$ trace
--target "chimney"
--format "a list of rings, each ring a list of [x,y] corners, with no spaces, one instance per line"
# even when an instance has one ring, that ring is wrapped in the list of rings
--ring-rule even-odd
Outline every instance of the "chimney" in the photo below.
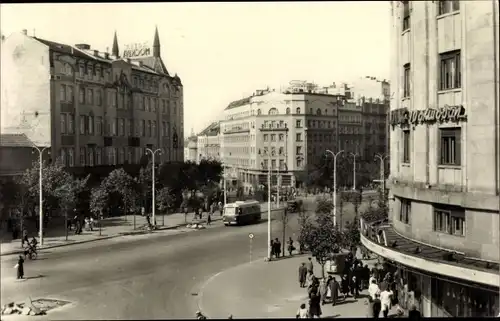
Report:
[[[143,67],[143,62],[142,61],[138,61],[139,65],[139,67]]]
[[[27,29],[23,29],[22,31],[23,35],[27,35]]]
[[[109,54],[107,51],[105,54],[105,59],[109,59]]]
[[[99,56],[98,53],[99,53],[98,50],[94,50],[94,56],[98,57]]]
[[[131,59],[129,58],[125,59],[127,60],[127,63],[131,63]]]

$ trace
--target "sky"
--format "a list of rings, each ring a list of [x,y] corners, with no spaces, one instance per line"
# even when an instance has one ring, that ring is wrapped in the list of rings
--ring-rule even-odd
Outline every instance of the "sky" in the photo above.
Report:
[[[229,2],[181,3],[73,3],[51,4],[2,4],[0,8],[0,32],[7,37],[12,33],[27,29],[29,34],[45,39],[68,44],[87,43],[100,51],[111,50],[113,35],[116,29],[121,52],[126,44],[147,42],[152,43],[156,25],[159,31],[162,57],[170,74],[178,74],[184,85],[184,131],[187,136],[193,128],[196,133],[220,117],[224,108],[232,101],[251,95],[256,89],[279,88],[288,84],[292,80],[307,80],[324,86],[335,82],[348,82],[366,75],[389,79],[389,65],[390,5],[388,1],[346,2]]]

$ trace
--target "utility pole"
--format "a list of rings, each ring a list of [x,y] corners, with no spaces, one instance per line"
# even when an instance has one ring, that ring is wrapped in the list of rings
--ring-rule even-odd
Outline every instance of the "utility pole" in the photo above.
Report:
[[[153,223],[152,223],[154,227],[156,226],[155,213],[155,165],[155,155],[158,151],[159,155],[161,155],[161,149],[157,149],[153,151],[152,149],[146,148],[147,149],[145,150],[150,152],[152,156],[152,215]]]
[[[48,147],[38,148],[40,147],[34,146],[32,147],[37,150],[39,154],[39,230],[40,246],[43,246],[43,186],[42,182],[43,178],[42,174],[43,160],[43,153]]]
[[[389,155],[377,154],[379,153],[375,154],[375,157],[380,160],[380,181],[382,189],[382,203],[385,204],[385,159],[389,157]]]
[[[353,190],[356,190],[356,160],[357,154],[355,153],[350,153],[350,155],[352,155],[354,160],[353,173]]]

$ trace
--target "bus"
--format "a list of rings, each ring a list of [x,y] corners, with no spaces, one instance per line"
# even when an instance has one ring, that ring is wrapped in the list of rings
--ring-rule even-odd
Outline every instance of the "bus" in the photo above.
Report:
[[[226,226],[233,225],[239,225],[258,222],[261,220],[261,209],[259,201],[235,201],[237,202],[227,204],[224,206],[223,221]]]

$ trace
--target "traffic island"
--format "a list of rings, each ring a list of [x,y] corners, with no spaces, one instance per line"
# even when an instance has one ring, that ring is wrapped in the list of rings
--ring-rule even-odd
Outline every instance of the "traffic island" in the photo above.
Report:
[[[26,315],[33,316],[44,315],[51,310],[53,310],[65,306],[71,302],[61,300],[49,299],[41,299],[31,300],[31,298],[27,298],[26,302],[20,303],[11,302],[3,306],[1,311],[1,315]]]

